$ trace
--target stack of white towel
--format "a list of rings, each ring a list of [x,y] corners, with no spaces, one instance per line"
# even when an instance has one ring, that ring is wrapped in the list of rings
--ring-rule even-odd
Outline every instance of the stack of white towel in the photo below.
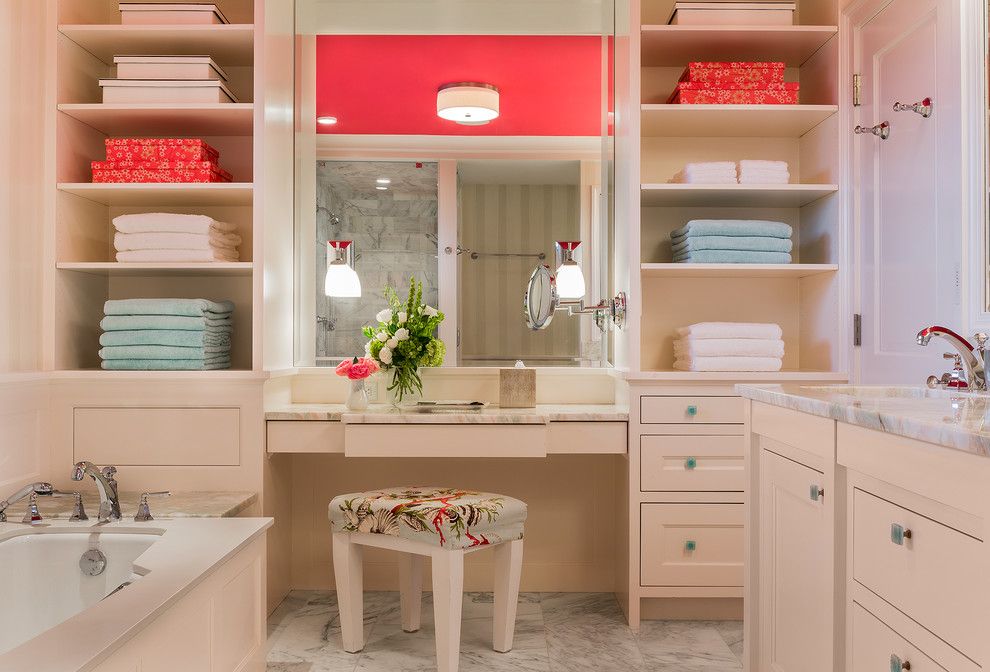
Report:
[[[790,176],[788,163],[783,161],[751,160],[741,160],[739,164],[738,175],[740,184],[787,184],[790,180]]]
[[[694,324],[677,330],[679,338],[674,341],[674,369],[688,371],[753,372],[777,371],[781,370],[784,351],[781,328],[778,324],[705,322]]]
[[[669,180],[669,183],[698,184],[787,184],[790,180],[789,165],[786,161],[743,160],[737,163],[729,161],[689,163]]]
[[[166,213],[143,213],[117,216],[112,220],[115,228],[114,244],[117,262],[239,262],[238,247],[243,240],[236,233],[236,225],[217,221],[208,216]]]

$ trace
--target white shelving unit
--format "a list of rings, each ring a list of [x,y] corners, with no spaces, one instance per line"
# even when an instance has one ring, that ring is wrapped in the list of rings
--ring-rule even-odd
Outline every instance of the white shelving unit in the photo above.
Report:
[[[799,138],[838,112],[837,105],[706,105],[642,104],[641,132],[643,136],[664,137],[773,137]]]
[[[812,276],[837,272],[838,266],[834,264],[706,264],[684,263],[645,263],[641,265],[642,277],[657,278],[734,278],[738,279],[755,278],[804,278]]]
[[[838,186],[834,184],[738,185],[679,184],[663,183],[665,184],[643,184],[641,188],[641,205],[648,207],[756,207],[789,208],[801,207],[838,191]]]
[[[161,134],[185,134],[215,136],[248,136],[253,133],[254,117],[254,107],[252,103],[198,104],[122,104],[81,103],[77,104],[59,104],[59,111],[80,121],[109,136],[120,136],[141,134],[151,128]]]

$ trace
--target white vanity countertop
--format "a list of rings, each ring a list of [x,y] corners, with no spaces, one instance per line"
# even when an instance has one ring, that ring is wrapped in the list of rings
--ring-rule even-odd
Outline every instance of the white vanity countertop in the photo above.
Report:
[[[476,411],[432,411],[397,409],[387,404],[373,404],[365,412],[350,412],[343,404],[288,404],[266,410],[266,420],[313,421],[338,421],[349,424],[545,424],[549,422],[593,422],[628,421],[628,407],[619,405],[551,404],[538,404],[534,409],[503,409],[493,404]]]
[[[0,543],[19,535],[98,531],[104,533],[153,533],[161,537],[134,562],[146,572],[140,579],[94,606],[57,625],[0,657],[0,672],[56,672],[91,670],[126,643],[165,610],[194,588],[209,572],[257,539],[273,522],[271,518],[196,519],[158,520],[142,523],[129,521],[95,526],[93,521],[74,523],[61,521],[54,525],[35,528],[15,523],[0,523]]]
[[[867,428],[985,456],[990,455],[990,394],[960,393],[916,387],[876,386],[805,386],[793,385],[737,385],[736,389],[744,398]]]
[[[200,492],[173,492],[170,497],[149,497],[149,504],[152,514],[156,519],[189,518],[212,518],[236,516],[256,502],[258,494],[250,492],[204,491]],[[44,519],[68,520],[73,510],[75,497],[38,497],[38,508]],[[95,521],[99,510],[99,496],[91,479],[79,484],[84,506],[89,517]],[[122,516],[125,520],[133,518],[137,510],[141,493],[121,491],[119,495]],[[27,500],[23,500],[8,508],[7,513],[9,521],[20,521],[26,512]]]

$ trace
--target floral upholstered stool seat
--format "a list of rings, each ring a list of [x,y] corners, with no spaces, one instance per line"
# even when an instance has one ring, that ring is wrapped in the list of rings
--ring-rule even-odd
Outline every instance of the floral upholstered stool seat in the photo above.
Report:
[[[403,631],[414,632],[420,627],[423,556],[431,557],[434,612],[436,629],[437,665],[439,672],[454,672],[458,669],[464,554],[492,547],[495,555],[494,650],[502,652],[511,650],[521,574],[523,533],[527,510],[525,502],[501,495],[453,488],[421,487],[400,487],[338,496],[329,504],[329,515],[333,537],[333,560],[344,650],[355,653],[364,647],[363,610],[362,547],[369,546],[393,550],[399,553],[400,601]]]

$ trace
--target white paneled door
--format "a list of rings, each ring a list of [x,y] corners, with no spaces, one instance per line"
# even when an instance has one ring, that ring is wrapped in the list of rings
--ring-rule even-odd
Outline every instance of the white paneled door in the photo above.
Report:
[[[934,340],[927,348],[916,345],[915,336],[922,327],[937,323],[961,331],[960,270],[963,190],[962,185],[962,123],[959,0],[895,0],[858,12],[860,19],[853,28],[853,68],[861,76],[860,105],[854,108],[853,124],[869,129],[887,123],[880,136],[869,133],[853,134],[852,164],[855,190],[856,300],[862,319],[862,346],[859,351],[859,380],[866,383],[923,383],[927,376],[948,370],[940,355],[949,349]],[[920,110],[895,109],[895,103],[911,105],[928,98],[934,103],[927,119]]]

